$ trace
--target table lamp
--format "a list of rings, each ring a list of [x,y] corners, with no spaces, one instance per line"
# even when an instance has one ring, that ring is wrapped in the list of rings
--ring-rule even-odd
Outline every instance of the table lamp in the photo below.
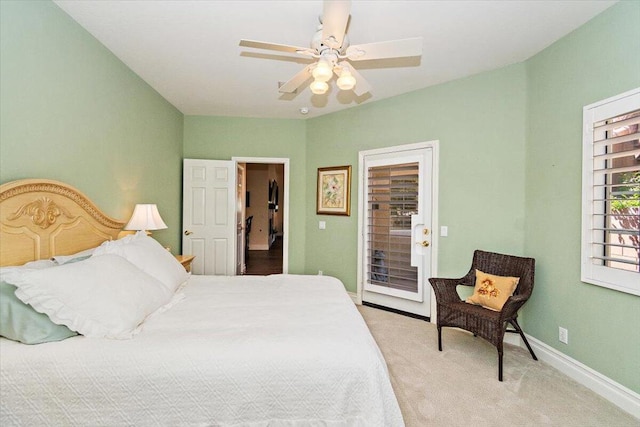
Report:
[[[162,219],[158,211],[156,204],[136,204],[135,208],[130,220],[124,228],[126,230],[145,231],[148,235],[151,234],[148,230],[156,230],[168,228]]]

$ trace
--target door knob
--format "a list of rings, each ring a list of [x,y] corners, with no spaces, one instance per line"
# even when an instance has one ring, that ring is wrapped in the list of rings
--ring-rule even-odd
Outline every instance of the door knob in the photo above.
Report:
[[[429,241],[428,243],[425,239],[424,241],[418,242],[415,243],[418,245],[420,245],[424,247],[428,247],[429,245]]]
[[[184,233],[184,235],[188,236],[190,235],[194,233],[188,230],[185,230]]]

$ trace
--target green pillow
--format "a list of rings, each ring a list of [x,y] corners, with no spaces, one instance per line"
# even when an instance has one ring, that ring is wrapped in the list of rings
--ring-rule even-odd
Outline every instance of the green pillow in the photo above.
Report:
[[[65,326],[53,323],[47,315],[37,312],[29,305],[24,303],[15,296],[15,286],[5,282],[0,282],[0,336],[27,344],[36,344],[54,341],[59,341],[78,334]]]

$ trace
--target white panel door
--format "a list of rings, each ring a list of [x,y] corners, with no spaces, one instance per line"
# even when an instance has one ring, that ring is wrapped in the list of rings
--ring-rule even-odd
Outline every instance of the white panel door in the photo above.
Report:
[[[433,149],[429,147],[412,148],[400,147],[396,150],[388,149],[361,153],[360,181],[362,190],[359,209],[361,217],[360,266],[360,276],[363,301],[427,317],[431,315],[431,289],[427,279],[432,275],[433,231]]]
[[[183,254],[195,255],[192,267],[192,274],[221,275],[235,275],[236,213],[236,165],[234,161],[184,159],[183,178],[183,228],[182,247]]]

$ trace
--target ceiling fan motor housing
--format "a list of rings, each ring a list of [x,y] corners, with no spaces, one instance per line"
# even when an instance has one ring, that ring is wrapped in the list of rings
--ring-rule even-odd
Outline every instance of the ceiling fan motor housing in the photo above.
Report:
[[[337,55],[343,56],[349,46],[349,41],[347,35],[344,36],[342,45],[339,48],[333,49],[331,47],[324,44],[322,38],[323,32],[321,24],[317,30],[312,39],[310,44],[311,48],[315,50],[320,55],[328,49],[335,51]]]

